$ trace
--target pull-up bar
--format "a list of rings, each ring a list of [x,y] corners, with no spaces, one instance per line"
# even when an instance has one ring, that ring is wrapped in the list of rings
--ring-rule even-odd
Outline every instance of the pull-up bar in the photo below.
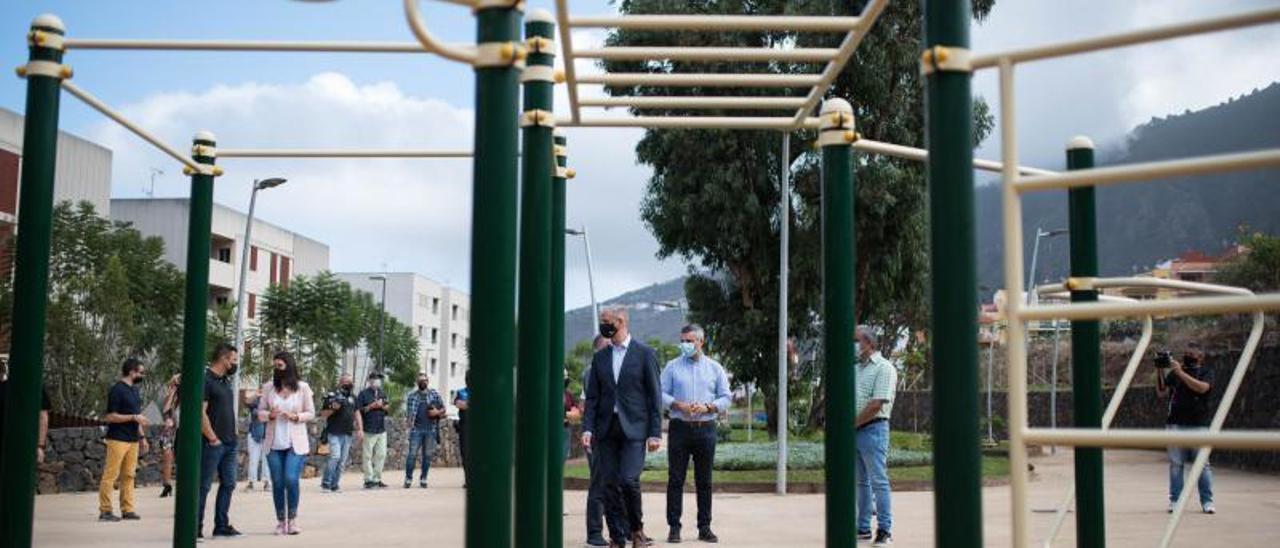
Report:
[[[346,149],[219,149],[219,158],[296,158],[300,159],[335,158],[473,158],[473,152],[466,150],[446,150]]]

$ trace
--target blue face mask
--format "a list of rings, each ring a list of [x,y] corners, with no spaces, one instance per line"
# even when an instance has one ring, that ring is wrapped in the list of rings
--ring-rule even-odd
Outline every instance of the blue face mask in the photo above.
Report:
[[[678,345],[680,352],[682,357],[687,358],[694,356],[696,352],[696,348],[694,343],[682,341]]]
[[[861,343],[859,342],[855,342],[854,354],[856,359],[861,360],[862,356]]]

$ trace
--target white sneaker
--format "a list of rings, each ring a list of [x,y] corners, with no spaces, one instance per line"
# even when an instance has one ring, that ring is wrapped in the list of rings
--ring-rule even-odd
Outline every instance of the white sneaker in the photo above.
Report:
[[[1213,503],[1207,503],[1202,506],[1202,512],[1205,514],[1216,514],[1216,508]]]

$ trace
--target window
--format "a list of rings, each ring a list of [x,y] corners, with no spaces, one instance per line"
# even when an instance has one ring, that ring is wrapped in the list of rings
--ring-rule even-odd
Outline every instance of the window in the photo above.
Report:
[[[451,363],[450,361],[450,376],[452,377],[456,377],[457,375],[457,363],[456,361],[452,361]]]
[[[291,259],[287,257],[280,257],[281,268],[280,266],[281,271],[280,282],[283,287],[288,287],[291,273]]]
[[[249,269],[256,272],[258,269],[258,252],[259,250],[257,246],[251,246],[250,252]]]
[[[231,249],[228,247],[218,248],[217,256],[217,260],[221,262],[227,263],[231,263]]]
[[[275,284],[279,282],[277,255],[273,252],[269,253],[269,258],[270,284]]]
[[[438,360],[435,358],[430,358],[430,370],[433,377],[437,373],[438,365]]]
[[[225,305],[229,302],[229,298],[226,296],[216,296],[214,299],[215,303],[220,306]]]
[[[452,305],[451,312],[451,319],[456,321],[457,319],[458,321],[458,313],[459,309],[458,305]]]
[[[456,348],[457,346],[457,334],[455,333],[456,334],[451,334],[451,348]]]
[[[424,332],[424,326],[418,324],[417,329],[417,335],[420,339],[423,336]]]
[[[256,294],[250,293],[248,294],[247,313],[247,317],[251,319],[256,317]]]
[[[431,335],[430,339],[432,345],[438,344],[438,328],[431,328]]]
[[[431,298],[431,304],[432,314],[438,314],[439,310],[440,298]]]

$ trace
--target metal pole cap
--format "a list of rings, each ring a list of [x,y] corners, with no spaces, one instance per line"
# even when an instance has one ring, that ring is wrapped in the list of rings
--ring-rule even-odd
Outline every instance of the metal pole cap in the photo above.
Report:
[[[199,142],[204,141],[212,144],[216,144],[216,138],[215,134],[210,131],[206,130],[200,130],[195,133],[193,137],[193,141]]]
[[[1066,148],[1068,150],[1087,149],[1091,150],[1095,148],[1093,141],[1089,138],[1085,136],[1076,136],[1068,141]]]
[[[525,18],[526,23],[542,23],[555,24],[555,18],[547,9],[537,8],[528,13]]]
[[[60,17],[50,13],[45,13],[34,18],[31,24],[31,29],[43,29],[55,31],[61,33],[65,33],[65,26]]]

